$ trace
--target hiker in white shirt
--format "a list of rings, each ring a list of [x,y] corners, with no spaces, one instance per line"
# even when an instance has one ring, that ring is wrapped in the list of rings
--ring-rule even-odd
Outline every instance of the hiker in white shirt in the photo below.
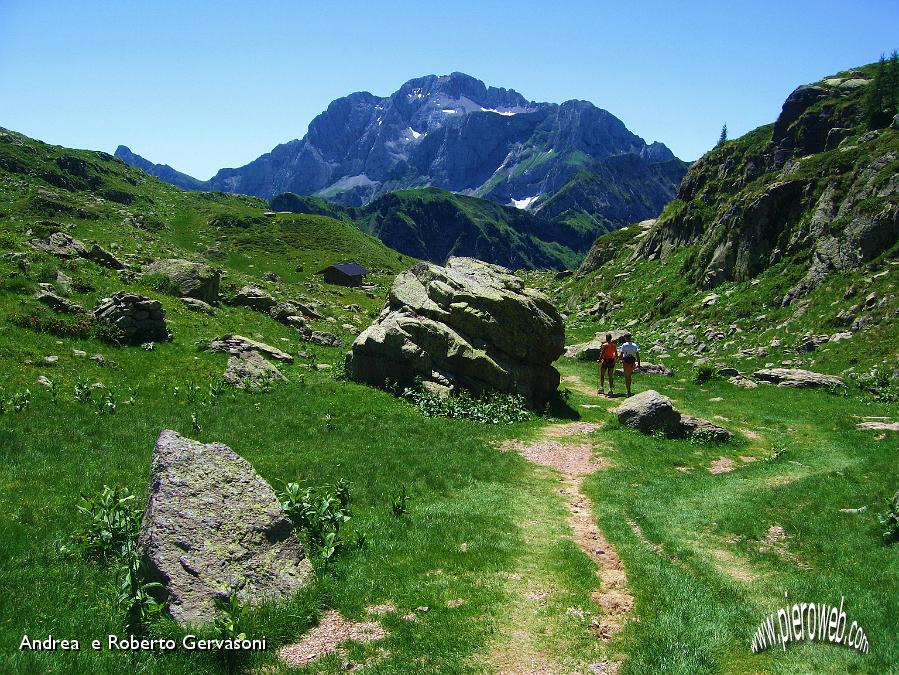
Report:
[[[619,353],[622,359],[627,396],[632,396],[631,386],[632,380],[632,375],[635,369],[640,368],[640,354],[638,345],[632,341],[632,336],[628,333],[623,336],[624,342],[619,348]]]

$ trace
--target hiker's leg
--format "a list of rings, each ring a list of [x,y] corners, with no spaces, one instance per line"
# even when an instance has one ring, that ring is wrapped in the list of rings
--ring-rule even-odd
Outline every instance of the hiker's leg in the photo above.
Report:
[[[613,382],[614,372],[614,363],[612,366],[608,368],[609,378],[609,386],[610,394],[613,390],[614,386]]]
[[[600,364],[599,370],[600,370],[599,382],[600,390],[601,391],[603,390],[604,386],[605,373],[605,369],[604,365]]]

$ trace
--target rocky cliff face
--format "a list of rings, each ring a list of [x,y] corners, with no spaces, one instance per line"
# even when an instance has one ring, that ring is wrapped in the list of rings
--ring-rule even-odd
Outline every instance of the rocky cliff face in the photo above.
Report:
[[[694,164],[683,181],[675,201],[670,204],[635,252],[635,258],[665,259],[685,246],[693,247],[682,271],[697,285],[710,288],[727,281],[747,281],[775,264],[800,273],[794,286],[782,299],[785,305],[817,288],[829,273],[854,268],[894,248],[899,238],[899,135],[894,128],[868,129],[863,116],[864,91],[871,83],[873,68],[865,67],[797,88],[787,99],[776,122],[714,149]]]
[[[310,125],[306,137],[280,145],[244,167],[221,170],[201,188],[256,195],[268,199],[285,192],[318,196],[346,205],[365,205],[380,195],[400,189],[430,185],[537,212],[545,203],[578,175],[595,173],[603,179],[593,184],[593,199],[557,204],[554,213],[584,209],[604,223],[619,224],[655,216],[670,199],[686,167],[662,143],[647,144],[610,113],[582,100],[558,104],[531,102],[515,91],[491,87],[461,72],[445,76],[428,76],[411,80],[390,96],[380,97],[362,91],[332,102]]]

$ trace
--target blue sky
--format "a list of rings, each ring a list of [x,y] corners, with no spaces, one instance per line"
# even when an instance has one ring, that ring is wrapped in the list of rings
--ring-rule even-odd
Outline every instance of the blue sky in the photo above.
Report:
[[[649,141],[662,140],[682,159],[693,160],[714,144],[725,121],[732,138],[775,118],[786,95],[799,84],[869,61],[899,46],[899,2],[892,0],[741,2],[501,2],[457,0],[453,2],[309,2],[87,1],[0,0],[0,124],[54,144],[111,151],[121,142],[148,158],[205,179],[221,167],[242,165],[284,141],[303,136],[310,121],[334,99],[359,89],[385,96],[415,76],[463,71],[496,86],[514,88],[531,100],[560,102],[572,98],[588,100],[620,117],[629,128]]]

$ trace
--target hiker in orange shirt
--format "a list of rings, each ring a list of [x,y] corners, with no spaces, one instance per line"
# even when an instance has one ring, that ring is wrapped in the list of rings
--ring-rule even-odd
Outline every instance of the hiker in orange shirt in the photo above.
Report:
[[[618,350],[612,339],[611,333],[605,335],[606,342],[601,347],[598,361],[600,365],[600,386],[597,393],[604,396],[604,385],[605,373],[608,372],[609,386],[609,397],[613,396],[613,380],[616,362],[618,357]]]

